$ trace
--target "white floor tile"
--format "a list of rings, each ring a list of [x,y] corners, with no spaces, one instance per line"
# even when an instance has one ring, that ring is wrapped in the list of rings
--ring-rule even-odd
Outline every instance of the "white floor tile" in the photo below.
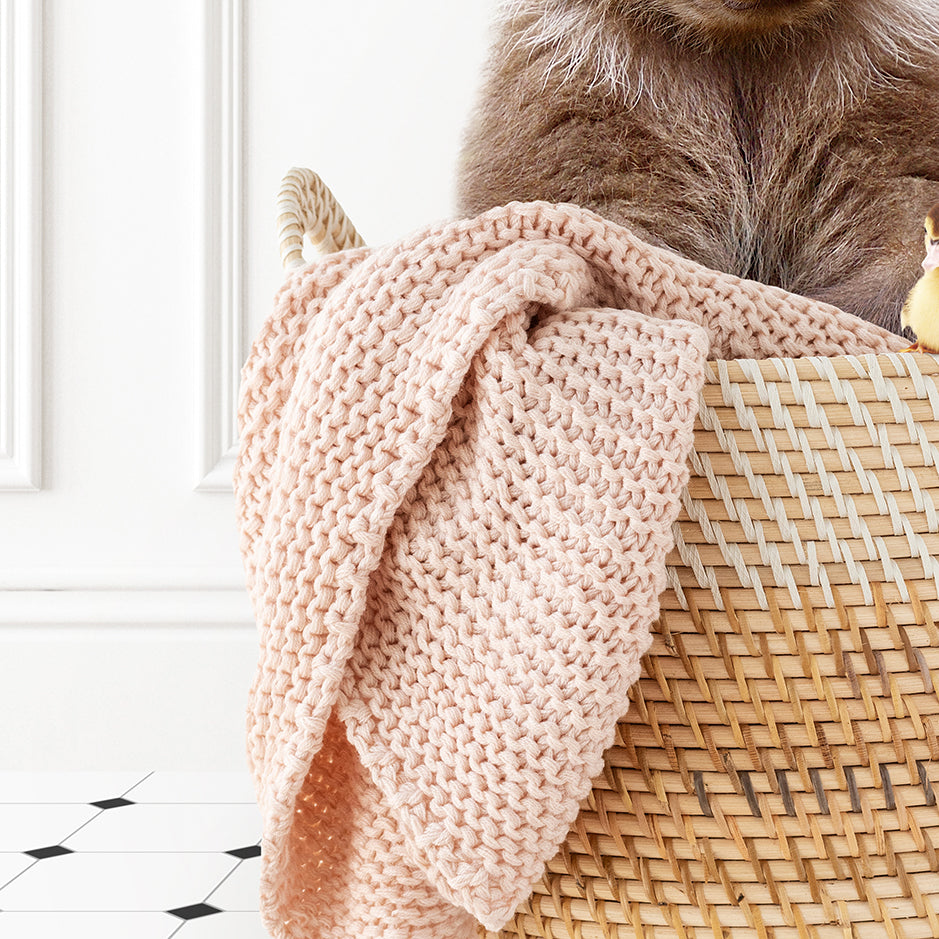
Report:
[[[155,802],[256,803],[256,796],[249,772],[155,772],[133,789],[126,797],[136,802]]]
[[[22,854],[14,853],[8,854],[0,853],[0,891],[6,885],[15,877],[27,869],[30,865],[34,863],[34,859]],[[2,909],[2,899],[0,899],[0,909]]]
[[[269,939],[258,912],[226,912],[188,922],[173,939]]]
[[[257,911],[259,907],[259,887],[261,858],[245,859],[234,872],[206,899],[207,903],[227,911],[237,911],[246,912]]]
[[[0,851],[12,851],[21,852],[37,848],[61,844],[65,838],[102,811],[90,805],[53,803],[49,804],[0,804]]]
[[[146,854],[84,854],[78,853],[48,858],[34,865],[2,891],[0,909],[14,911],[130,911],[157,912],[201,902],[232,869],[237,860],[224,854]]]
[[[164,913],[26,913],[1,912],[0,917],[0,936],[7,939],[84,939],[167,939],[172,933],[179,920]]]
[[[261,837],[261,819],[257,806],[252,804],[180,804],[135,804],[106,810],[65,842],[65,846],[77,851],[180,852],[192,851],[221,852],[256,844]]]
[[[87,803],[121,796],[124,791],[141,782],[149,775],[150,771],[112,772],[34,772],[0,771],[0,803],[35,803],[54,802]]]

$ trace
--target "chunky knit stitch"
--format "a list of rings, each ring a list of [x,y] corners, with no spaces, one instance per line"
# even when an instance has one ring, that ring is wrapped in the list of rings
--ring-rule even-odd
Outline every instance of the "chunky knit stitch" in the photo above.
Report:
[[[627,231],[579,208],[534,203],[508,205],[473,219],[434,226],[381,250],[358,249],[327,257],[290,276],[244,367],[236,486],[243,555],[260,633],[260,661],[248,712],[249,755],[264,821],[262,909],[272,935],[292,939],[470,939],[477,919],[494,930],[508,920],[563,839],[601,764],[650,640],[687,466],[705,358],[881,352],[903,343],[883,330],[806,299],[708,270],[641,242]]]

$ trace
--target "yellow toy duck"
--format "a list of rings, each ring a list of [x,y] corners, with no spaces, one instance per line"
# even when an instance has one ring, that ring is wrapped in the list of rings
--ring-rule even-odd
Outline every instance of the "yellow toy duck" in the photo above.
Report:
[[[939,203],[929,211],[924,222],[926,256],[922,263],[924,273],[909,293],[901,312],[901,325],[910,328],[916,336],[916,343],[902,351],[918,351],[939,354]]]

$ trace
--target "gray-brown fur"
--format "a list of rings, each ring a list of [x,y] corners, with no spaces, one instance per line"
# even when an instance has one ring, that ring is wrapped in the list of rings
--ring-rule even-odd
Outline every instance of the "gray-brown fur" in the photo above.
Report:
[[[939,203],[931,208],[926,217],[924,226],[926,235],[930,241],[939,238]]]
[[[822,299],[898,332],[901,303],[919,274],[922,218],[939,193],[939,0],[754,0],[752,10],[732,10],[736,0],[518,0],[508,4],[491,57],[482,97],[465,142],[459,181],[460,211],[469,215],[512,200],[574,202],[633,228],[641,236],[709,266]]]

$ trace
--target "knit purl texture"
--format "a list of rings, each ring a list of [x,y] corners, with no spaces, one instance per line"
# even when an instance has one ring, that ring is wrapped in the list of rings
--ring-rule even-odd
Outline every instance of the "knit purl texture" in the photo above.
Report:
[[[270,934],[291,939],[472,939],[478,920],[495,931],[509,919],[564,838],[598,771],[650,640],[687,466],[706,359],[886,352],[903,341],[865,322],[800,297],[705,269],[638,240],[627,231],[575,206],[507,205],[470,220],[439,224],[380,250],[357,249],[326,257],[290,275],[244,366],[235,484],[245,566],[260,635],[259,667],[250,695],[247,742],[263,820],[261,905]]]

